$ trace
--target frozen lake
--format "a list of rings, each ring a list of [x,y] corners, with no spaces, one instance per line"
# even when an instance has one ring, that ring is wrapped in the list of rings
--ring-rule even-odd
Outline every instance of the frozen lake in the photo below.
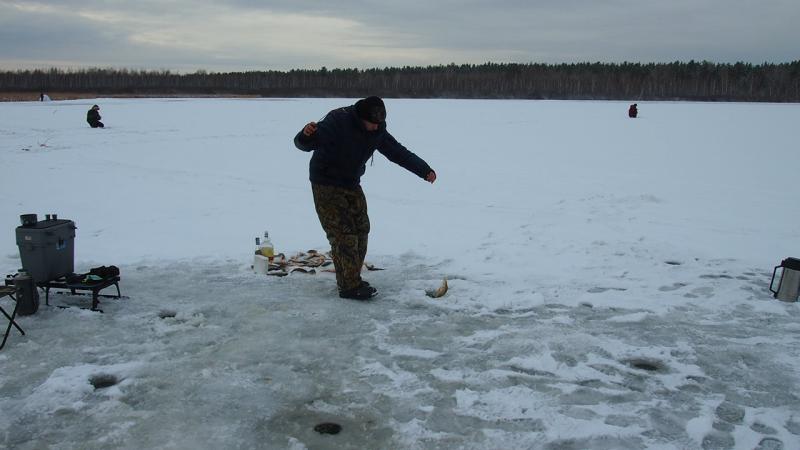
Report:
[[[363,274],[381,293],[372,303],[339,300],[332,273],[267,278],[251,273],[253,238],[268,229],[279,253],[328,248],[312,204],[306,154],[295,149],[290,141],[304,124],[353,99],[100,99],[41,103],[0,103],[1,228],[0,267],[10,274],[21,266],[13,233],[22,213],[55,214],[76,221],[76,272],[111,263],[121,267],[123,300],[102,299],[103,314],[86,310],[87,298],[56,295],[34,315],[18,318],[27,335],[13,331],[0,356],[0,447],[19,449],[85,448],[305,448],[800,449],[800,329],[798,304],[775,301],[767,289],[773,267],[787,256],[800,256],[800,209],[797,205],[796,125],[800,119],[800,104],[639,103],[640,118],[628,120],[623,102],[387,100],[389,132],[438,171],[432,186],[377,154],[362,180],[373,224],[367,261],[385,269]],[[90,129],[83,119],[92,103],[100,104],[106,130]],[[436,301],[424,295],[447,277],[451,291]],[[313,427],[326,421],[342,425],[337,435],[319,434]]]

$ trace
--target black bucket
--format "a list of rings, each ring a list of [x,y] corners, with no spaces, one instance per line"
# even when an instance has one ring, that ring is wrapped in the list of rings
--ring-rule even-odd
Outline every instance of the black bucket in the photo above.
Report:
[[[36,284],[33,278],[25,271],[21,269],[14,277],[14,285],[16,290],[17,310],[17,314],[22,315],[31,315],[37,312],[39,305],[39,296]]]

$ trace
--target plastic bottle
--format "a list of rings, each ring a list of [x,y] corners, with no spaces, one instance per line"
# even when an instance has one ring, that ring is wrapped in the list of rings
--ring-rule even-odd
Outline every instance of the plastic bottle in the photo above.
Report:
[[[261,254],[261,245],[260,238],[256,236],[255,240],[256,246],[254,254],[253,267],[254,272],[258,274],[267,274],[269,269],[268,264],[268,259]]]
[[[274,258],[274,248],[267,231],[265,231],[264,236],[259,247],[261,255],[266,256],[271,264]]]

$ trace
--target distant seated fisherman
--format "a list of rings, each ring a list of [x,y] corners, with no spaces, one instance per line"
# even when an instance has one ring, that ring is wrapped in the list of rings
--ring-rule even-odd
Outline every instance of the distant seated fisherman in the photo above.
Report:
[[[630,106],[628,112],[629,117],[632,118],[636,118],[638,114],[638,109],[637,104],[633,104],[631,105]]]
[[[99,106],[95,104],[87,113],[87,121],[92,128],[104,128],[104,124],[100,121],[101,117],[99,113]]]

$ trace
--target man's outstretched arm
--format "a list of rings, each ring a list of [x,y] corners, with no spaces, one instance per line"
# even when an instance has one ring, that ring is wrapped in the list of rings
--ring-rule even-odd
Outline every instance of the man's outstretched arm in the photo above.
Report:
[[[377,149],[391,161],[401,166],[425,180],[432,183],[436,180],[436,172],[423,160],[394,139],[388,132],[386,138]]]

